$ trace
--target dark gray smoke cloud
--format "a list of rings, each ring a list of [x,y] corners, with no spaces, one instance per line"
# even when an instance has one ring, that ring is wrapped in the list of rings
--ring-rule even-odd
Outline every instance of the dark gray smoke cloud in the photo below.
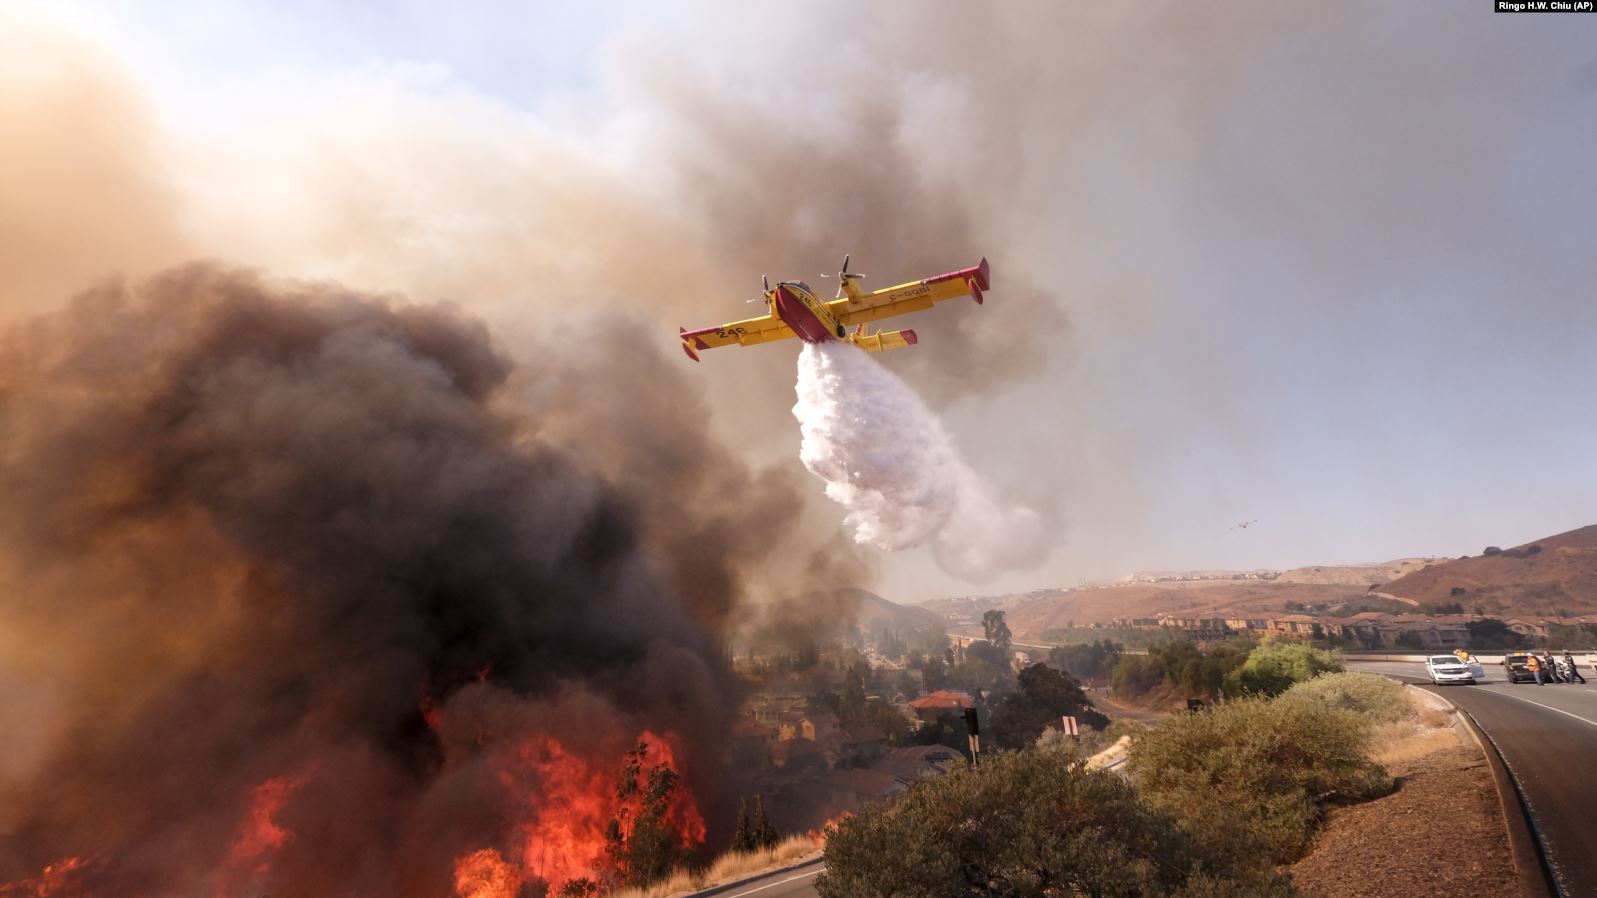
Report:
[[[757,561],[789,524],[783,482],[764,488],[703,443],[674,444],[694,428],[650,419],[652,353],[586,382],[587,393],[640,413],[613,419],[655,466],[614,484],[598,477],[598,464],[552,442],[590,437],[552,410],[540,421],[518,411],[510,367],[479,324],[450,308],[398,305],[329,286],[282,286],[239,272],[198,265],[167,272],[133,289],[111,284],[79,297],[67,310],[13,327],[0,350],[0,612],[18,700],[0,702],[0,728],[18,740],[0,775],[0,883],[31,876],[69,856],[86,859],[78,879],[93,894],[197,894],[249,887],[285,894],[448,895],[451,860],[467,850],[504,844],[517,808],[495,771],[527,736],[554,734],[576,754],[616,759],[644,728],[681,736],[689,782],[707,792],[718,756],[714,745],[735,702],[717,641],[741,584],[733,558]],[[274,776],[291,780],[271,819],[291,836],[272,849],[268,881],[236,835]],[[704,501],[725,488],[744,494],[767,535],[748,535],[752,522]],[[572,386],[555,364],[515,373],[523,388]],[[678,541],[648,545],[670,511]],[[693,558],[662,569],[657,559],[683,553],[692,541]]]

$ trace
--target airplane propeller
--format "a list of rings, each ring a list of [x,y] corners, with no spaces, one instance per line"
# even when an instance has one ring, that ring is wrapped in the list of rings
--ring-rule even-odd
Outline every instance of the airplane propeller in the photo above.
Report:
[[[761,296],[745,300],[749,304],[766,301],[770,292],[769,280],[767,275],[762,275],[762,283],[764,291]]]
[[[850,261],[850,255],[846,253],[841,269],[837,275],[840,282],[838,290],[835,298],[840,298],[845,294],[845,289],[844,285],[851,279],[862,279],[866,276],[862,273],[849,273],[848,268]],[[831,276],[824,273],[820,276],[824,279]]]

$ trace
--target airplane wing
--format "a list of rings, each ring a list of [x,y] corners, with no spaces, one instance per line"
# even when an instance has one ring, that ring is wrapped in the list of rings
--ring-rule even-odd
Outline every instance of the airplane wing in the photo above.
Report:
[[[699,361],[697,351],[733,344],[751,345],[779,340],[795,336],[794,331],[774,315],[767,315],[694,331],[679,329],[684,351],[693,361]]]
[[[983,291],[990,289],[990,267],[984,257],[977,266],[887,288],[854,298],[846,297],[827,302],[827,307],[840,322],[846,325],[854,325],[927,309],[939,302],[971,296],[979,305],[983,302]]]

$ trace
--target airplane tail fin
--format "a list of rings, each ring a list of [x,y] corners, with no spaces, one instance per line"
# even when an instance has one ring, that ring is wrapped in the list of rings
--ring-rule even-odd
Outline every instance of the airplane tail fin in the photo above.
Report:
[[[699,357],[693,345],[694,341],[690,339],[690,334],[683,328],[679,328],[679,334],[682,340],[682,347],[684,351],[690,359],[696,362],[700,361]]]
[[[864,325],[859,325],[848,340],[866,351],[877,352],[912,346],[918,342],[918,338],[914,330],[910,329],[872,334],[865,332]]]

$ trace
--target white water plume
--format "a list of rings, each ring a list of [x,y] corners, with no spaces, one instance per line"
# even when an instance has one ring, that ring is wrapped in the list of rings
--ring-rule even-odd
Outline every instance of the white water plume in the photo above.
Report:
[[[1005,503],[987,481],[969,467],[934,413],[909,386],[856,346],[829,342],[804,346],[799,359],[794,414],[801,426],[801,462],[825,482],[827,495],[845,507],[857,542],[895,551],[930,543],[939,566],[967,581],[985,580],[1009,570],[1034,566],[1046,557],[1051,541],[1045,517],[1032,508]]]

